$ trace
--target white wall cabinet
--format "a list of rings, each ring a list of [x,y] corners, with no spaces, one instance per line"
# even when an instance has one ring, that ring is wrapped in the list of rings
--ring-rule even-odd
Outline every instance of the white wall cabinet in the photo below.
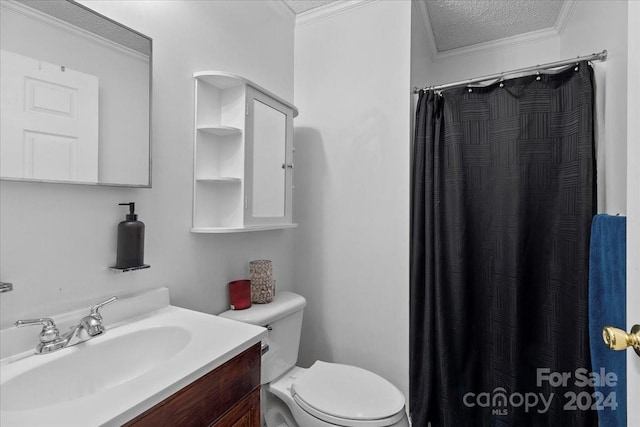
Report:
[[[227,73],[214,71],[194,72],[195,85],[194,175],[193,194],[193,222],[191,231],[199,233],[227,233],[296,227],[292,219],[293,129],[293,119],[297,114],[296,107],[247,79]]]

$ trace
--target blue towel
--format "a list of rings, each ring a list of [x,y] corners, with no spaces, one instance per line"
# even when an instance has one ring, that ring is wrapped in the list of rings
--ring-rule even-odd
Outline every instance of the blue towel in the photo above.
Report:
[[[591,231],[589,272],[589,324],[592,371],[599,374],[603,368],[607,373],[615,373],[617,377],[617,386],[610,387],[605,384],[596,385],[596,404],[600,392],[605,399],[610,395],[613,400],[603,400],[598,412],[600,427],[623,427],[627,426],[626,385],[626,351],[612,351],[604,343],[602,337],[603,326],[612,326],[626,330],[626,217],[605,215],[596,215],[593,220]],[[613,408],[617,402],[617,408]]]

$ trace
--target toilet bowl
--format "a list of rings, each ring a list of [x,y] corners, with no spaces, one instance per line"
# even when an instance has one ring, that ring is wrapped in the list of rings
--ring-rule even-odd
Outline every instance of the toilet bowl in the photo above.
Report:
[[[394,385],[376,374],[354,366],[316,361],[309,369],[296,366],[302,321],[302,314],[306,301],[302,296],[289,292],[280,292],[270,304],[257,304],[246,310],[232,310],[224,312],[219,316],[267,327],[269,337],[263,341],[263,349],[269,349],[263,354],[261,375],[262,391],[262,416],[267,427],[408,427],[409,423],[406,414],[404,396]]]
[[[351,366],[316,361],[313,366],[307,369],[295,367],[288,371],[280,378],[266,387],[266,391],[283,401],[297,423],[293,426],[312,427],[342,426],[347,427],[409,427],[405,412],[404,397],[400,391],[384,379],[368,371]],[[272,427],[267,420],[267,427]]]
[[[262,391],[262,425],[272,427],[286,427],[298,425],[290,411],[284,402],[266,389],[270,386],[265,386]]]

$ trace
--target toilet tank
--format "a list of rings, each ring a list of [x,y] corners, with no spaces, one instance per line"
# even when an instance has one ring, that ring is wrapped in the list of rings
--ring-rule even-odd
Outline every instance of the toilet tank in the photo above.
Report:
[[[221,317],[265,327],[269,330],[267,338],[262,341],[263,347],[268,344],[269,350],[262,355],[261,383],[265,384],[273,381],[295,365],[297,361],[303,313],[306,302],[305,298],[292,292],[285,291],[277,293],[271,304],[253,304],[250,308],[242,310],[231,310],[220,313]]]

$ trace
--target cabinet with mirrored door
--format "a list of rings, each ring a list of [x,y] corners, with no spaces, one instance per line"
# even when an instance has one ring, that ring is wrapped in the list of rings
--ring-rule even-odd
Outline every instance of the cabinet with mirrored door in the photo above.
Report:
[[[265,89],[244,78],[223,72],[206,71],[194,73],[195,83],[195,114],[193,212],[192,232],[203,233],[226,233],[296,227],[292,220],[293,128],[293,119],[297,114],[296,107]]]

